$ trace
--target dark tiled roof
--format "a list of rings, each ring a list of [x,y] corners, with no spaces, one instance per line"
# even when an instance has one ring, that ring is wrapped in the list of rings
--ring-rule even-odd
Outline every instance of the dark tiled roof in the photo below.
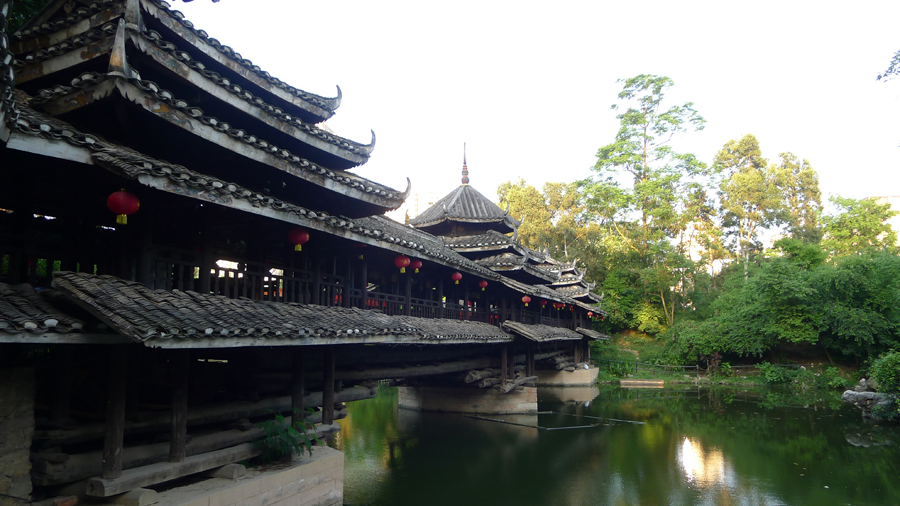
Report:
[[[323,109],[329,113],[323,120],[333,115],[335,110],[340,106],[341,100],[340,94],[333,98],[327,98],[298,89],[274,77],[249,60],[244,58],[230,47],[209,36],[204,30],[196,29],[192,23],[186,19],[180,11],[170,9],[169,5],[159,0],[148,0],[145,2],[160,9],[160,13],[174,20],[196,37],[208,44],[225,56],[271,84],[307,102]]]
[[[521,293],[536,297],[544,298],[548,300],[562,302],[569,304],[575,304],[584,306],[574,299],[565,296],[543,285],[531,285],[524,283],[505,277],[501,277],[500,281],[508,287]]]
[[[352,221],[367,229],[380,231],[383,236],[400,245],[413,245],[432,256],[441,258],[454,263],[470,271],[495,280],[499,279],[499,275],[485,267],[464,257],[446,245],[440,238],[428,233],[399,223],[384,216],[376,215],[371,217],[359,218]]]
[[[12,35],[15,40],[25,40],[37,37],[41,35],[53,33],[71,26],[82,20],[92,16],[117,4],[122,3],[121,0],[97,0],[86,6],[80,5],[65,15],[38,25],[24,27]]]
[[[110,276],[57,272],[54,276],[54,287],[62,293],[77,300],[79,304],[119,333],[152,346],[166,345],[159,340],[176,339],[200,340],[206,339],[236,338],[250,340],[267,339],[266,345],[311,345],[331,343],[377,342],[379,338],[399,337],[401,342],[417,343],[465,341],[472,342],[503,342],[512,340],[512,336],[487,323],[387,315],[377,311],[348,308],[253,301],[190,292],[150,290],[138,283],[129,282]]]
[[[207,118],[206,123],[253,147],[273,154],[286,160],[295,171],[307,175],[309,179],[326,178],[359,191],[392,201],[394,208],[403,202],[404,195],[390,188],[342,171],[330,170],[304,159],[296,157],[285,151],[271,151],[273,147],[264,142],[237,129],[223,130],[230,125]],[[114,150],[132,151],[102,140],[96,136],[80,132],[66,123],[20,105],[21,113],[15,127],[24,133],[60,140],[82,147],[87,147],[95,151],[107,148]],[[164,162],[158,162],[163,165],[171,165]],[[84,76],[91,78],[91,74],[85,74]],[[80,81],[76,84],[80,86]]]
[[[503,267],[510,268],[510,267],[517,268],[521,268],[525,262],[525,258],[513,253],[504,253],[487,257],[475,260],[476,263],[483,266],[491,268]]]
[[[80,332],[85,324],[80,320],[67,315],[50,303],[52,291],[48,290],[37,291],[29,285],[23,284],[12,286],[0,282],[0,332],[13,333],[57,333]]]
[[[8,2],[2,2],[2,11],[0,11],[0,140],[5,140],[5,136],[8,132],[7,121],[7,116],[13,109],[15,105],[14,92],[14,72],[10,65],[12,58],[9,48],[9,39],[6,31],[8,23],[7,15],[12,4]]]
[[[108,22],[100,27],[89,30],[74,36],[66,40],[53,45],[38,49],[28,54],[19,54],[13,62],[13,66],[18,69],[36,63],[59,56],[79,48],[87,46],[100,40],[116,35],[117,24],[113,22]]]
[[[593,330],[579,327],[580,328],[576,328],[576,332],[581,334],[592,339],[599,340],[609,340],[610,336],[601,333]]]
[[[561,275],[558,280],[553,283],[554,286],[562,286],[574,284],[579,283],[583,280],[584,276],[584,272],[577,272],[571,273]]]
[[[582,340],[582,335],[570,329],[558,327],[552,327],[544,325],[529,325],[517,322],[507,321],[501,325],[505,330],[537,342],[541,342],[567,340]]]
[[[420,228],[431,226],[447,221],[453,221],[471,223],[495,223],[505,226],[510,231],[516,230],[520,223],[472,187],[468,185],[461,185],[427,209],[420,215],[410,220],[410,225]]]
[[[374,141],[368,145],[340,137],[332,133],[302,121],[298,118],[289,114],[280,108],[269,104],[259,97],[218,73],[207,69],[201,62],[196,61],[186,52],[180,50],[173,44],[162,39],[158,32],[150,30],[142,34],[148,41],[208,79],[228,93],[260,109],[303,132],[367,159],[374,148]]]
[[[510,236],[492,230],[483,234],[470,236],[448,237],[443,238],[444,242],[452,248],[457,249],[484,248],[489,249],[493,247],[501,247],[512,246],[516,244]]]

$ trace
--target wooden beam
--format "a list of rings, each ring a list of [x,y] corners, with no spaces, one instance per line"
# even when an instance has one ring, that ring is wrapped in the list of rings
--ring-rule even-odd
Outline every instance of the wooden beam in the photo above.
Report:
[[[101,477],[88,480],[86,493],[90,496],[99,497],[106,497],[127,492],[131,490],[156,484],[197,473],[231,463],[251,458],[260,454],[260,450],[249,443],[245,443],[233,447],[189,457],[180,462],[174,463],[170,462],[153,464],[124,471],[118,477],[112,478]]]
[[[125,410],[127,375],[127,361],[128,353],[126,345],[118,345],[110,348],[109,359],[109,377],[105,432],[101,476],[105,479],[116,479],[122,475],[122,465],[125,418]]]
[[[254,403],[238,402],[210,406],[196,407],[188,413],[187,423],[189,427],[234,421],[243,418],[252,418],[290,410],[292,401],[291,395],[262,400]],[[99,439],[104,434],[105,426],[101,423],[84,425],[72,430],[35,431],[34,440],[49,446],[61,446]],[[164,412],[150,415],[146,420],[125,423],[125,427],[127,435],[164,431],[171,426],[171,414]],[[360,386],[342,390],[336,393],[333,402],[349,402],[376,397],[374,388]],[[312,392],[304,397],[304,406],[323,406],[323,392]]]
[[[58,464],[52,463],[48,465],[39,460],[35,461],[32,467],[32,479],[37,486],[55,486],[95,477],[101,472],[101,452],[95,451],[78,454],[62,454],[65,458],[65,462]],[[248,430],[232,429],[194,437],[186,446],[186,457],[197,455],[249,442],[264,436],[263,429],[252,428]],[[123,454],[123,470],[139,467],[166,461],[169,454],[169,443],[165,442],[139,446],[125,447]],[[311,424],[321,423],[321,413],[315,413],[305,420]],[[346,418],[348,412],[344,409],[336,413],[335,419]],[[290,423],[291,417],[285,417],[286,422]]]
[[[322,409],[323,424],[332,424],[334,421],[334,400],[335,392],[334,387],[335,379],[334,375],[335,367],[335,362],[334,347],[329,346],[325,348],[323,356],[323,386]]]
[[[172,358],[173,366],[173,384],[172,399],[171,432],[169,462],[184,462],[187,430],[188,388],[189,384],[190,350],[177,350]]]
[[[293,412],[298,412],[305,415],[304,398],[305,379],[304,360],[304,353],[302,348],[294,348],[292,351],[292,379],[291,383],[292,399],[291,407]]]

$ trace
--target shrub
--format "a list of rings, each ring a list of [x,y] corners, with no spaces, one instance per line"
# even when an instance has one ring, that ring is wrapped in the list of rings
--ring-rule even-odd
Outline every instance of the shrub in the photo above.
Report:
[[[870,369],[872,375],[876,381],[880,392],[896,394],[900,393],[900,351],[891,351],[880,356],[874,361]]]
[[[767,383],[786,383],[792,379],[792,374],[785,367],[779,367],[768,362],[762,362],[756,366]]]
[[[284,416],[279,413],[273,418],[256,424],[264,433],[264,437],[253,441],[254,446],[262,450],[259,458],[262,463],[268,463],[293,454],[302,455],[305,449],[311,457],[311,449],[314,443],[322,444],[315,432],[315,427],[304,419],[300,410],[295,409],[290,426],[286,422]],[[308,412],[312,412],[311,408]]]

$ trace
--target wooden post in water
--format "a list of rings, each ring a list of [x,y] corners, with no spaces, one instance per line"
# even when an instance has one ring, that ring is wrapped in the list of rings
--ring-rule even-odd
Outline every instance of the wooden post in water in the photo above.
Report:
[[[108,388],[104,445],[101,464],[101,479],[112,479],[119,478],[122,473],[124,429],[125,415],[127,363],[128,352],[127,345],[115,345],[110,347],[109,354],[109,369]]]
[[[292,416],[301,416],[305,416],[304,397],[305,382],[304,357],[303,349],[298,346],[293,348],[292,353]],[[292,419],[295,423],[298,420]],[[299,410],[299,415],[295,413]]]
[[[169,462],[183,462],[185,457],[187,426],[188,392],[190,360],[190,350],[174,350],[171,356],[173,368],[172,414],[171,423],[171,433],[169,457]]]
[[[334,423],[334,398],[335,368],[335,356],[334,347],[330,345],[325,347],[323,361],[323,377],[322,424],[329,425]]]

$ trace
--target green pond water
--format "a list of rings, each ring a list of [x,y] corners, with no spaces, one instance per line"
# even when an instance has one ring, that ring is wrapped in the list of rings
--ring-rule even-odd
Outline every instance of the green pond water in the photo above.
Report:
[[[899,505],[900,497],[900,427],[863,422],[857,409],[840,404],[836,394],[799,399],[783,392],[688,388],[631,390],[614,387],[539,390],[539,410],[555,413],[526,416],[494,416],[490,418],[549,428],[588,426],[566,430],[545,430],[470,418],[459,414],[420,413],[397,408],[397,389],[384,387],[376,398],[348,404],[348,415],[331,445],[345,453],[345,504],[356,506],[453,505],[527,506],[552,505]],[[611,418],[645,423],[611,422]]]

